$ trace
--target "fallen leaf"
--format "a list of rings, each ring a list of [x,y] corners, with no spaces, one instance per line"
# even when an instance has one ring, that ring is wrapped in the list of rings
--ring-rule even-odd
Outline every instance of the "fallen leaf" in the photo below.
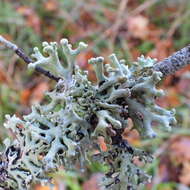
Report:
[[[186,78],[181,78],[179,82],[177,83],[176,87],[176,91],[181,94],[187,97],[188,98],[190,98],[190,88],[189,83],[190,85],[190,79]]]
[[[161,183],[168,182],[173,182],[182,183],[186,185],[190,185],[190,136],[175,135],[167,141],[163,147],[162,153],[159,159],[160,160],[159,167],[159,171],[152,181],[155,179],[157,184],[163,182]]]
[[[100,188],[100,184],[101,178],[104,176],[101,174],[94,174],[88,181],[84,182],[83,186],[82,187],[83,190],[102,190]]]
[[[176,107],[180,105],[181,104],[179,95],[178,94],[176,91],[176,87],[169,87],[167,88],[166,95],[162,97],[161,97],[156,100],[157,104],[163,107]]]
[[[190,184],[190,161],[184,161],[183,164],[183,169],[179,177],[179,179],[182,184],[187,185],[189,186]]]
[[[0,71],[0,82],[5,82],[5,84],[8,80],[5,72],[1,70]]]
[[[33,104],[41,102],[44,97],[45,92],[48,91],[49,87],[48,83],[46,82],[42,82],[40,83],[33,89],[31,93],[30,104]]]
[[[27,25],[34,29],[35,32],[39,34],[41,30],[40,28],[41,24],[39,16],[37,14],[31,7],[27,6],[20,6],[17,10],[17,12],[26,17]]]
[[[37,185],[35,188],[35,190],[58,190],[57,186],[56,188],[55,186],[53,189],[47,186],[45,186]]]
[[[100,147],[102,151],[107,151],[107,147],[103,137],[98,137],[98,142]]]
[[[173,141],[170,146],[170,148],[171,152],[174,157],[179,157],[179,161],[184,162],[182,161],[189,160],[190,162],[190,137],[186,136],[183,136],[179,137],[174,140]]]
[[[174,51],[173,47],[173,43],[172,39],[166,39],[162,40],[158,39],[158,41],[153,43],[155,43],[155,48],[146,55],[154,58],[157,58],[158,60],[162,60],[169,56]]]
[[[22,105],[28,105],[29,103],[30,98],[31,94],[31,89],[24,89],[21,93],[20,97],[20,101]]]
[[[86,70],[90,73],[88,74],[89,80],[94,81],[96,81],[96,78],[92,64],[88,64],[88,60],[93,57],[94,57],[94,56],[93,52],[89,51],[88,52],[80,53],[77,57],[77,62],[80,67],[84,70]]]
[[[149,29],[148,27],[149,21],[147,17],[141,15],[137,15],[137,16],[130,17],[127,19],[127,23],[128,31],[130,32],[131,36],[137,38],[142,39],[142,40],[147,38],[149,33]]]
[[[46,2],[45,0],[44,6],[47,11],[56,11],[58,9],[59,5],[58,6],[58,1],[54,0],[47,0]]]

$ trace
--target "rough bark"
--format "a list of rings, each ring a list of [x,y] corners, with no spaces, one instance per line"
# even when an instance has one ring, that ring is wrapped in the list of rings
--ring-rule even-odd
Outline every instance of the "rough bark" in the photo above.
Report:
[[[158,71],[162,72],[163,76],[166,76],[174,73],[183,67],[189,64],[190,64],[190,44],[182,49],[174,53],[170,56],[169,57],[164,59],[164,60],[159,62],[155,64],[154,68],[157,72]]]

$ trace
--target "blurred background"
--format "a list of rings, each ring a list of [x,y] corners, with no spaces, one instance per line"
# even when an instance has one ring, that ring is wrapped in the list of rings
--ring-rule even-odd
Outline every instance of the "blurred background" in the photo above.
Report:
[[[91,66],[87,64],[87,60],[91,57],[100,55],[106,58],[110,54],[115,52],[119,58],[124,58],[128,62],[132,61],[142,54],[162,60],[173,52],[182,48],[190,43],[189,31],[190,31],[190,0],[40,0],[0,0],[0,34],[20,46],[29,56],[32,52],[34,46],[41,48],[41,42],[46,41],[58,41],[62,38],[67,38],[74,44],[83,41],[89,44],[89,49],[78,57],[78,64],[83,68],[89,71],[89,79],[96,81]],[[164,88],[166,92],[166,96],[158,100],[158,104],[168,108],[176,108],[177,112],[176,115],[178,122],[171,133],[167,133],[159,131],[159,137],[153,140],[141,140],[135,131],[126,131],[125,136],[130,142],[134,146],[144,149],[153,153],[156,158],[152,164],[146,166],[145,169],[149,174],[153,176],[152,182],[142,189],[147,190],[188,190],[190,186],[190,94],[190,66],[188,66],[173,75],[169,76],[160,83],[160,88]],[[12,134],[7,132],[3,127],[4,118],[5,114],[15,114],[19,116],[30,113],[30,106],[35,103],[43,101],[44,92],[52,89],[54,82],[36,73],[27,70],[27,65],[22,61],[12,52],[7,50],[0,46],[0,139],[1,147],[3,147],[2,142],[5,137]],[[54,177],[56,186],[53,190],[100,190],[97,183],[104,168],[99,164],[95,163],[88,166],[88,175],[83,175],[79,173],[57,173]],[[37,185],[32,189],[39,190],[50,190],[50,187]]]

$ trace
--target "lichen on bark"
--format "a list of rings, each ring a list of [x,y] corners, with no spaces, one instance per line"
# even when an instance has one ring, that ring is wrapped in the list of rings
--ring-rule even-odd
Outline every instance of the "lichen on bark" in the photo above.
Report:
[[[51,178],[46,174],[56,171],[62,164],[66,170],[74,170],[77,164],[83,169],[90,162],[94,160],[98,161],[108,166],[109,170],[105,175],[101,184],[105,189],[116,190],[125,190],[127,189],[136,190],[138,185],[148,182],[150,178],[147,174],[134,163],[134,158],[138,158],[146,163],[152,161],[152,156],[144,151],[131,146],[122,136],[123,131],[128,127],[128,119],[130,118],[133,122],[133,128],[136,129],[143,138],[152,138],[156,136],[156,132],[153,129],[153,123],[158,123],[166,130],[170,130],[172,125],[176,123],[174,110],[170,111],[158,106],[155,101],[156,98],[164,95],[163,91],[156,88],[157,84],[163,75],[161,72],[154,69],[155,59],[147,58],[142,56],[134,63],[129,66],[123,60],[119,60],[115,54],[110,55],[110,64],[104,64],[104,59],[100,57],[90,59],[88,63],[93,65],[97,79],[97,84],[93,84],[88,78],[88,72],[80,69],[76,62],[76,56],[88,46],[80,42],[78,48],[73,49],[66,39],[60,41],[60,48],[56,42],[51,43],[43,42],[43,51],[46,56],[41,53],[38,48],[34,48],[34,52],[33,57],[37,60],[29,64],[29,68],[34,68],[39,66],[51,72],[60,79],[53,90],[47,93],[51,101],[44,105],[33,105],[31,113],[21,119],[15,116],[7,116],[5,127],[13,131],[16,137],[12,142],[8,139],[4,140],[5,148],[1,153],[0,170],[0,187],[4,188],[24,190],[30,188],[31,184],[39,182],[51,182]],[[107,151],[103,151],[98,147],[98,153],[94,153],[93,148],[98,145],[98,136],[103,136],[107,147]],[[65,56],[66,63],[63,63],[58,54],[59,47]]]

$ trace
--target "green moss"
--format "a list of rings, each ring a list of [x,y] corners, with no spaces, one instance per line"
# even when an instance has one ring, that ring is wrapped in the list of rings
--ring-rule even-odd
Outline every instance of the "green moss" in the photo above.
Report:
[[[153,43],[149,41],[147,41],[143,42],[140,46],[138,46],[139,51],[143,54],[147,54],[149,52],[153,49],[154,49],[154,44]]]

